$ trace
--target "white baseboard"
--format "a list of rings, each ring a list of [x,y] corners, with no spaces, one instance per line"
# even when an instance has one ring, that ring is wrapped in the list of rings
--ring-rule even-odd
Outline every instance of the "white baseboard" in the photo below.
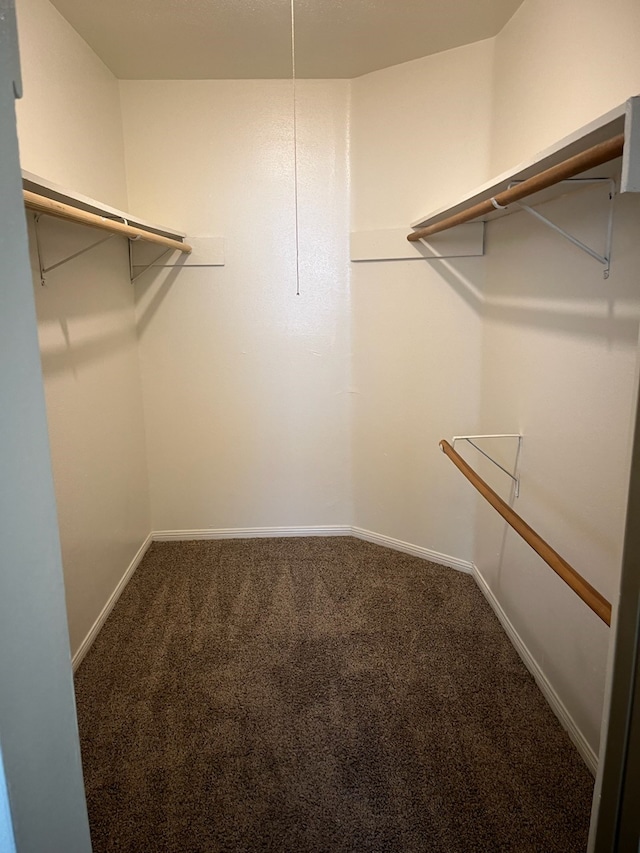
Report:
[[[153,541],[173,541],[232,539],[262,538],[347,536],[351,534],[351,526],[314,526],[310,527],[282,527],[215,529],[189,530],[174,530],[154,531],[152,535]]]
[[[73,656],[72,661],[74,673],[88,652],[131,577],[139,565],[153,541],[153,536],[150,532],[144,541],[100,613],[92,627]]]
[[[371,532],[360,528],[354,528],[348,525],[327,526],[212,529],[190,530],[174,530],[154,531],[147,536],[90,630],[73,656],[72,663],[74,672],[83,660],[130,579],[153,541],[173,541],[262,538],[351,536],[400,551],[465,572],[471,572],[471,563],[448,556],[435,551]]]
[[[360,528],[347,525],[335,526],[287,527],[243,528],[188,530],[174,530],[154,531],[152,535],[154,541],[177,541],[254,538],[310,537],[350,536],[399,551],[467,573],[472,572],[472,563],[419,546]]]
[[[352,527],[351,534],[356,538],[415,556],[466,573],[472,573],[472,563],[458,558],[443,554],[425,547],[409,543],[357,527]]]
[[[509,639],[536,682],[551,708],[570,737],[592,774],[596,775],[599,758],[587,741],[582,732],[509,619],[502,607],[475,565],[472,564],[472,574],[477,584],[495,613]]]

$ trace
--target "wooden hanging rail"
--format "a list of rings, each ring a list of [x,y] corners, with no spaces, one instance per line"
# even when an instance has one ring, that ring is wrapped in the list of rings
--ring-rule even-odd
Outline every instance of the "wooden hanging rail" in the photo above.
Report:
[[[563,181],[622,156],[625,137],[623,133],[577,154],[509,188],[466,209],[439,221],[410,233],[407,238],[411,243],[492,212]]]
[[[492,490],[453,448],[445,439],[440,444],[441,449],[480,493],[508,523],[568,585],[607,625],[611,625],[611,604],[569,564],[535,531]]]
[[[132,239],[141,239],[149,242],[167,247],[185,254],[191,253],[192,248],[189,244],[143,229],[85,211],[64,203],[39,195],[28,190],[23,191],[25,207],[30,210],[40,213],[108,231]]]

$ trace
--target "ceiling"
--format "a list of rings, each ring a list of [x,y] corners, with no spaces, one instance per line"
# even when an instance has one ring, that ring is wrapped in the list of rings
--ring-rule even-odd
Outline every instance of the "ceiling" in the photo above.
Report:
[[[106,0],[51,0],[56,7],[119,79],[246,79],[291,77],[291,0]],[[496,35],[519,6],[523,0],[294,0],[296,76],[306,78],[349,78]]]

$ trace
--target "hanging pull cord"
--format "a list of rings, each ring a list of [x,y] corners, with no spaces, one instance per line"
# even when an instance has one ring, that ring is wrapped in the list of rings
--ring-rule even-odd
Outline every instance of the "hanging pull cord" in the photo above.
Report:
[[[300,297],[300,274],[299,251],[299,220],[298,197],[298,157],[297,132],[296,78],[295,41],[295,25],[294,0],[291,0],[291,57],[292,79],[293,101],[293,141],[294,185],[295,245],[296,267],[296,295]]]

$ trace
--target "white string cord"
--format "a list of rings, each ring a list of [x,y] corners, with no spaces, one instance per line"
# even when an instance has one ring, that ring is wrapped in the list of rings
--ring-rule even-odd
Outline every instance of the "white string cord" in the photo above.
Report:
[[[297,130],[296,87],[295,31],[294,0],[291,0],[291,47],[292,53],[291,57],[292,77],[293,103],[293,131],[294,193],[295,225],[296,278],[296,295],[300,297],[300,275],[299,252],[299,221],[298,198],[298,161]]]

